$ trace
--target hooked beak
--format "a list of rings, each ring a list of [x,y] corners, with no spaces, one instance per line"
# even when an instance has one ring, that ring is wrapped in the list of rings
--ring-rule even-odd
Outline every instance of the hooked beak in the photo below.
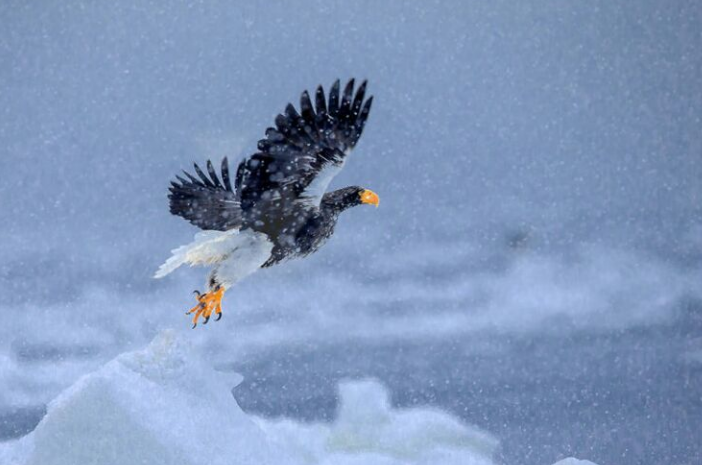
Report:
[[[379,205],[379,199],[378,195],[374,192],[368,189],[364,189],[359,193],[362,204],[369,204],[373,205],[377,208]]]

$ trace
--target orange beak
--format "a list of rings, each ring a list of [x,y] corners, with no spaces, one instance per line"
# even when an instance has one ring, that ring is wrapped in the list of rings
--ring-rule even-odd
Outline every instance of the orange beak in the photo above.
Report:
[[[363,204],[369,204],[373,205],[377,207],[379,206],[379,199],[378,195],[374,192],[367,189],[365,189],[360,192],[360,199]]]

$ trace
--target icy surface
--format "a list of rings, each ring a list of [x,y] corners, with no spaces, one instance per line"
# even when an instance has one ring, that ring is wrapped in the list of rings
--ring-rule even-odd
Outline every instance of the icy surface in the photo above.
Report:
[[[570,457],[559,461],[552,465],[596,465],[596,464],[590,461],[586,460],[581,460],[574,458]]]
[[[300,452],[303,457],[312,457],[321,463],[347,463],[362,464],[385,463],[400,464],[404,463],[487,464],[493,463],[490,459],[498,443],[490,434],[464,424],[451,415],[435,409],[421,408],[398,410],[392,408],[387,390],[377,380],[344,381],[339,387],[340,405],[335,422],[330,426],[321,424],[303,425],[289,420],[269,421],[260,420],[259,424],[274,438]]]
[[[231,388],[241,380],[238,375],[226,376],[208,367],[208,363],[194,354],[189,343],[173,331],[163,331],[145,349],[120,355],[96,371],[81,378],[49,404],[48,412],[34,432],[18,441],[0,446],[0,463],[16,465],[120,465],[136,463],[187,465],[204,464],[435,464],[489,465],[498,441],[487,433],[462,423],[450,415],[439,410],[420,408],[396,410],[391,407],[388,393],[382,385],[373,380],[347,381],[340,386],[340,405],[337,420],[331,424],[303,424],[290,420],[268,420],[247,415],[239,407],[231,394]]]
[[[94,373],[85,376],[49,404],[48,412],[31,436],[32,449],[26,460],[26,464],[115,464],[141,463],[166,464],[224,464],[233,462],[245,464],[277,463],[282,455],[233,401],[230,390],[236,382],[208,369],[198,359],[192,359],[186,343],[179,339],[173,331],[160,334],[145,350],[121,355]]]

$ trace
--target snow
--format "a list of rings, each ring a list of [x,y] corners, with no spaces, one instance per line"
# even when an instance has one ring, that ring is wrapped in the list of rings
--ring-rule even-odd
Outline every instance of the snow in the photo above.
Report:
[[[168,3],[126,0],[87,6],[78,2],[24,2],[22,8],[0,8],[1,68],[0,182],[0,286],[4,297],[0,303],[0,438],[14,437],[37,424],[47,402],[119,354],[146,345],[163,327],[190,328],[185,312],[209,271],[184,267],[160,281],[150,277],[172,248],[190,241],[196,228],[168,213],[167,188],[172,176],[196,163],[229,157],[232,175],[238,161],[252,153],[274,116],[305,89],[350,77],[367,78],[376,102],[363,136],[332,188],[356,184],[376,190],[384,201],[380,210],[354,209],[343,215],[332,240],[316,255],[257,273],[225,295],[223,320],[188,334],[197,353],[246,374],[247,382],[239,388],[242,407],[254,367],[269,383],[247,399],[258,414],[330,419],[336,382],[347,376],[375,376],[391,387],[397,404],[411,405],[414,393],[509,440],[504,463],[536,465],[593,450],[605,464],[695,463],[701,455],[702,408],[693,385],[700,385],[702,360],[702,186],[700,68],[699,1],[685,0],[668,9],[662,1],[524,2],[353,2],[312,0],[307,8],[280,1],[274,9],[227,1]],[[318,377],[324,388],[308,397],[308,385],[298,381]],[[289,399],[269,403],[285,386]],[[299,357],[322,347],[325,356]],[[299,435],[306,425],[289,420]]]
[[[407,410],[392,409],[387,388],[373,379],[342,382],[339,387],[339,397],[341,401],[336,421],[331,425],[312,425],[303,427],[289,420],[273,421],[260,421],[261,426],[273,437],[299,450],[307,457],[313,457],[320,463],[355,463],[359,464],[376,463],[427,463],[491,464],[490,458],[499,443],[493,436],[474,427],[462,423],[447,413],[432,408],[415,408]]]
[[[172,330],[162,331],[145,349],[122,354],[92,373],[82,377],[49,404],[47,414],[32,433],[18,441],[0,446],[0,463],[16,465],[49,465],[90,464],[113,465],[133,463],[196,465],[201,464],[420,464],[446,463],[488,465],[493,463],[491,457],[498,443],[490,434],[462,423],[447,413],[430,408],[392,409],[388,391],[375,380],[345,381],[339,386],[340,404],[336,421],[330,424],[304,424],[286,419],[271,420],[248,415],[242,411],[231,394],[231,389],[243,379],[238,375],[218,372],[211,368],[209,362],[197,356],[187,338]]]
[[[592,462],[587,460],[581,460],[571,457],[559,461],[553,465],[597,465]]]
[[[32,448],[26,459],[25,464],[113,464],[136,463],[193,464],[200,463],[225,464],[235,455],[241,464],[277,463],[276,448],[232,400],[229,388],[238,381],[215,372],[191,357],[188,345],[173,332],[161,333],[145,350],[120,355],[95,372],[83,377],[50,403],[47,414],[31,435]],[[244,449],[240,448],[241,443],[248,446]]]

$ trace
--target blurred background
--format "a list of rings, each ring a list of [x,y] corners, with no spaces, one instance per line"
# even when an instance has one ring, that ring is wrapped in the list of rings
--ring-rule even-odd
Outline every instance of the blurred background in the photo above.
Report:
[[[241,372],[246,380],[233,392],[244,410],[269,417],[287,416],[306,421],[333,419],[339,379],[372,376],[389,385],[395,406],[433,404],[495,434],[501,442],[498,460],[506,464],[543,464],[572,454],[605,465],[652,463],[696,464],[702,462],[702,6],[695,0],[619,2],[499,1],[113,2],[27,2],[7,0],[0,5],[0,436],[9,440],[31,431],[56,393],[122,351],[142,346],[164,327],[183,329],[219,369]],[[191,291],[202,287],[207,271],[183,269],[159,282],[150,276],[176,246],[189,242],[197,229],[167,212],[167,186],[175,174],[197,162],[228,156],[232,167],[255,150],[256,142],[289,100],[297,104],[301,91],[352,77],[367,78],[375,101],[367,128],[349,163],[331,187],[358,184],[380,193],[380,209],[357,208],[343,215],[332,240],[314,256],[254,275],[226,294],[224,319],[192,331],[184,313],[194,302]]]

